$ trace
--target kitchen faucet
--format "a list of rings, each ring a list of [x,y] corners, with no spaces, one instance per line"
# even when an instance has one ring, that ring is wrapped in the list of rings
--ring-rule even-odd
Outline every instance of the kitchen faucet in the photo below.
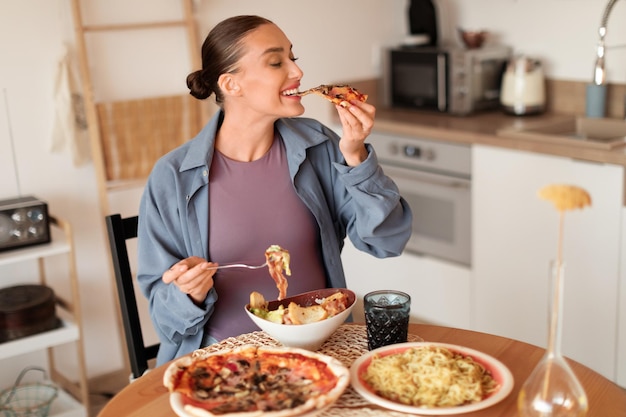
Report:
[[[593,80],[595,85],[603,85],[606,83],[605,58],[606,49],[604,40],[606,35],[608,18],[613,7],[617,0],[609,0],[609,1],[604,10],[602,17],[601,24],[598,31],[600,36],[597,49],[597,56],[594,71],[594,75]]]
[[[600,37],[598,43],[592,83],[587,85],[586,106],[586,115],[589,117],[604,117],[606,104],[606,84],[605,55],[606,53],[605,38],[607,31],[607,24],[610,13],[617,0],[609,0],[604,10],[600,26],[598,32]]]

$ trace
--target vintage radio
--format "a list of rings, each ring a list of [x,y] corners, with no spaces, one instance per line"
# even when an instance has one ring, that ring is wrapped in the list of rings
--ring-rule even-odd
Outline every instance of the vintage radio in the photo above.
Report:
[[[48,204],[32,196],[24,196],[16,198],[0,200],[0,251],[10,250],[32,245],[47,243],[51,241],[48,208]]]

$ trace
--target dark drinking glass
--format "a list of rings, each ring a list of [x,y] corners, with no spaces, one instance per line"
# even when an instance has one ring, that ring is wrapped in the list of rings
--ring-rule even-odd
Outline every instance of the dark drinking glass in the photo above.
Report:
[[[364,309],[367,332],[368,346],[369,350],[392,344],[406,342],[407,340],[410,306],[410,296],[403,292],[391,290],[380,290],[366,294],[364,298]]]

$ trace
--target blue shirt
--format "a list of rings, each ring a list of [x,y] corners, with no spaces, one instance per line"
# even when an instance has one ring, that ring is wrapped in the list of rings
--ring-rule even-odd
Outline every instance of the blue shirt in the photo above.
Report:
[[[214,151],[215,138],[224,114],[220,110],[195,138],[162,157],[155,165],[150,175],[140,203],[138,238],[138,284],[149,301],[150,314],[161,344],[156,363],[161,364],[201,347],[206,323],[210,318],[218,295],[212,288],[203,305],[196,305],[174,285],[165,284],[161,278],[163,272],[182,259],[192,256],[208,259],[208,233],[210,221],[208,217],[208,175]],[[400,255],[411,234],[412,213],[407,203],[400,195],[394,182],[382,172],[372,147],[367,144],[368,158],[356,167],[347,167],[338,146],[339,138],[331,129],[314,120],[305,118],[287,118],[276,121],[275,127],[283,138],[287,154],[290,175],[298,195],[316,218],[321,236],[324,266],[328,287],[345,287],[346,283],[340,256],[345,237],[349,237],[356,248],[380,258]]]

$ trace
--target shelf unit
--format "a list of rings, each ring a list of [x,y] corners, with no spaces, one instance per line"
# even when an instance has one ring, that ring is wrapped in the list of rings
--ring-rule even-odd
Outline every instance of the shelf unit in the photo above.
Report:
[[[83,16],[83,4],[85,0],[71,0],[77,53],[86,117],[102,215],[110,215],[109,191],[128,189],[144,183],[149,173],[143,166],[151,167],[154,161],[147,164],[139,158],[140,154],[150,154],[149,149],[173,149],[176,138],[168,136],[165,143],[158,144],[158,130],[151,129],[155,123],[142,125],[132,118],[133,123],[127,125],[121,117],[107,119],[102,106],[130,105],[130,101],[96,102],[97,84],[93,72],[89,61],[90,53],[90,40],[103,38],[99,35],[124,32],[131,36],[131,32],[149,32],[177,28],[185,31],[190,59],[191,68],[196,69],[201,68],[200,46],[193,0],[180,0],[182,15],[180,19],[156,21],[143,21],[120,23],[86,23]],[[208,120],[208,112],[204,110],[207,103],[192,100],[188,113],[194,115],[180,120],[171,120],[159,112],[153,116],[168,127],[173,123],[177,131],[182,125],[189,124],[190,132],[197,132]],[[107,135],[102,123],[110,123],[117,134],[112,136],[123,136],[123,132],[128,132],[133,146],[140,144],[142,150],[127,155],[131,160],[124,160],[129,142],[120,148]],[[130,169],[135,173],[134,178],[113,178],[111,168],[116,164]],[[159,97],[144,97],[130,100],[141,102],[143,119]],[[180,140],[187,141],[189,137],[182,136]],[[189,94],[184,94],[179,97],[189,98]],[[171,116],[175,113],[168,110],[167,114]],[[129,106],[125,109],[124,114],[128,113]],[[216,108],[212,106],[208,110]]]
[[[19,355],[40,350],[47,350],[49,373],[50,377],[60,388],[59,395],[52,404],[49,417],[87,417],[89,408],[89,397],[85,358],[83,342],[82,319],[72,229],[70,224],[66,221],[56,217],[50,217],[52,239],[50,243],[0,253],[0,267],[24,261],[34,261],[38,262],[39,282],[47,286],[45,262],[46,258],[63,254],[67,257],[70,291],[69,299],[65,299],[55,292],[57,303],[57,311],[62,323],[60,327],[33,335],[5,342],[0,344],[0,361],[9,359]],[[56,367],[53,348],[64,344],[74,343],[76,351],[77,381],[70,378]]]

